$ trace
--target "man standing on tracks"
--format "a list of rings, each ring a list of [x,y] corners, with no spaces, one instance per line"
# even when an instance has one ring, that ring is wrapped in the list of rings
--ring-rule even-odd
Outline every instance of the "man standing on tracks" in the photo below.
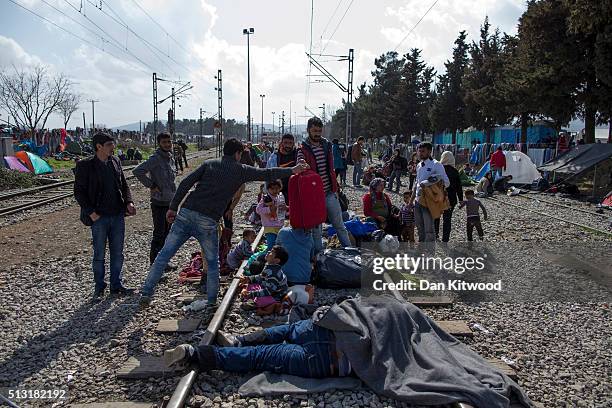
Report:
[[[413,188],[412,202],[414,203],[415,220],[417,227],[419,238],[419,242],[435,242],[435,226],[433,217],[428,208],[420,204],[419,200],[422,194],[421,182],[430,182],[443,181],[444,187],[449,187],[450,183],[445,171],[444,166],[439,162],[431,157],[432,147],[431,143],[427,142],[421,142],[418,146],[418,158],[421,160],[417,167],[416,181]]]
[[[315,171],[321,176],[326,197],[326,203],[327,217],[337,232],[340,242],[343,247],[350,247],[351,243],[342,216],[342,210],[337,196],[338,186],[334,171],[332,147],[331,143],[326,139],[322,137],[323,125],[322,121],[317,117],[313,117],[308,120],[307,126],[308,138],[302,142],[297,154],[298,161],[303,160]],[[317,253],[323,249],[321,224],[313,230],[314,248]]]
[[[75,172],[74,195],[81,208],[81,220],[86,226],[91,226],[93,242],[93,259],[92,266],[95,284],[93,300],[97,301],[103,296],[106,285],[104,281],[105,271],[105,248],[108,240],[110,255],[110,293],[118,295],[130,294],[134,290],[123,287],[121,280],[121,273],[124,259],[123,251],[125,232],[125,215],[135,215],[136,211],[132,199],[130,190],[122,170],[120,162],[113,154],[115,143],[113,138],[107,134],[102,132],[94,134],[92,140],[95,152],[93,157],[82,160],[77,163]]]
[[[166,214],[169,208],[170,203],[176,191],[175,179],[176,175],[176,171],[174,167],[172,137],[170,133],[164,132],[157,135],[158,148],[150,158],[136,167],[133,171],[134,176],[146,187],[150,189],[151,210],[153,221],[153,235],[150,250],[150,264],[152,264],[162,247],[170,229],[170,225],[166,219]]]
[[[295,166],[297,159],[297,151],[295,147],[294,135],[290,134],[286,134],[281,137],[281,142],[277,151],[272,154],[268,160],[266,167],[279,167],[286,168]],[[289,177],[282,179],[282,191],[286,204],[290,204],[288,202],[289,193],[288,195]]]
[[[181,182],[165,216],[172,226],[163,247],[156,258],[141,290],[140,304],[144,307],[150,304],[155,287],[162,275],[169,261],[186,241],[191,237],[195,237],[201,245],[207,264],[207,277],[205,289],[207,293],[208,305],[212,307],[216,306],[219,287],[219,252],[218,223],[232,198],[242,184],[252,181],[270,181],[300,173],[309,167],[302,162],[291,168],[268,168],[262,169],[241,164],[240,161],[244,147],[242,143],[233,137],[223,144],[223,158],[207,160]],[[177,209],[185,197],[181,210]],[[195,190],[190,191],[195,184]]]

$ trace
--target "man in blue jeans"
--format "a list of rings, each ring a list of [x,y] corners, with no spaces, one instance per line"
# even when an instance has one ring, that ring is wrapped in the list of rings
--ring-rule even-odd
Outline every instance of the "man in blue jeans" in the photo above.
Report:
[[[149,305],[156,285],[162,276],[169,261],[189,238],[194,237],[199,241],[208,267],[207,271],[206,286],[201,289],[207,292],[208,306],[216,306],[219,287],[219,255],[218,223],[235,193],[243,183],[254,181],[269,181],[299,173],[308,168],[305,163],[299,163],[291,168],[258,168],[241,164],[240,161],[244,147],[242,143],[233,137],[225,142],[223,148],[223,157],[206,161],[180,183],[167,211],[166,219],[173,224],[163,246],[152,265],[141,291],[140,305],[144,307]],[[185,197],[185,201],[177,215],[178,208]],[[195,184],[195,190],[189,192]]]
[[[86,225],[91,227],[93,244],[93,257],[92,266],[95,284],[93,300],[97,301],[101,299],[107,286],[104,280],[105,274],[105,255],[106,243],[108,240],[110,256],[110,293],[116,295],[122,295],[131,294],[134,290],[123,287],[121,280],[121,273],[124,259],[123,252],[125,229],[124,215],[135,215],[136,211],[132,199],[130,190],[123,173],[119,159],[113,156],[115,145],[114,139],[107,134],[99,132],[95,134],[91,140],[96,153],[93,157],[79,161],[75,169],[74,196],[81,208],[81,221]]]
[[[350,247],[351,243],[342,216],[342,210],[337,195],[338,189],[338,185],[334,170],[332,147],[331,143],[326,139],[322,137],[323,125],[322,121],[318,117],[313,117],[308,120],[307,126],[308,138],[302,142],[297,154],[298,160],[304,160],[312,170],[316,171],[321,177],[324,189],[326,202],[327,218],[336,230],[340,242],[343,247]],[[322,236],[322,226],[320,225],[313,229],[314,250],[316,254],[323,249]]]
[[[203,371],[216,369],[232,372],[244,373],[252,371],[267,371],[310,378],[323,378],[335,376],[348,376],[351,371],[350,363],[344,355],[337,352],[335,338],[333,331],[315,324],[309,319],[290,324],[285,324],[262,330],[242,336],[221,336],[224,347],[206,345],[194,346],[184,344],[164,352],[164,360],[167,366],[195,364]]]

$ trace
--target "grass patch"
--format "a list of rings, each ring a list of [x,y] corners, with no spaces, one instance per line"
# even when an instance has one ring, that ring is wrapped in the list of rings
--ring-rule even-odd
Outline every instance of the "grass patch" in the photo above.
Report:
[[[34,174],[30,173],[25,173],[0,167],[0,191],[12,189],[26,188],[33,187],[40,185],[40,181],[36,178]]]
[[[75,168],[76,164],[74,160],[59,160],[52,158],[48,158],[47,161],[55,171],[56,170],[70,169]]]

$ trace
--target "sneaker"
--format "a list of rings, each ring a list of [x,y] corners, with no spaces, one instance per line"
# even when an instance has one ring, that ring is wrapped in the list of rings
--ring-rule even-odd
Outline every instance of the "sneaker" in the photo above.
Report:
[[[242,310],[249,311],[255,310],[257,307],[254,300],[250,299],[243,302],[242,302],[241,306],[240,306]]]
[[[186,365],[188,358],[188,350],[190,346],[186,344],[183,344],[171,349],[164,351],[163,358],[164,364],[168,367],[175,365],[179,366]]]
[[[151,305],[152,300],[150,296],[142,295],[141,296],[139,302],[139,306],[144,309],[145,308],[146,308]]]
[[[217,333],[216,338],[216,342],[219,346],[226,347],[237,347],[239,346],[239,342],[236,336],[230,334],[219,330]]]
[[[93,294],[92,298],[92,302],[95,303],[101,301],[104,296],[105,289],[103,288],[101,289],[96,289]]]
[[[112,289],[110,290],[110,294],[113,295],[124,296],[128,295],[132,295],[135,291],[135,289],[131,288],[126,288],[122,286],[118,287],[120,288]]]

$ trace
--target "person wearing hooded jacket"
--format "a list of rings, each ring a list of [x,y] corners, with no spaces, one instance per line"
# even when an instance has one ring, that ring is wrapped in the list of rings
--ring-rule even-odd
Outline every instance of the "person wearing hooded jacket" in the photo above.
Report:
[[[451,151],[446,151],[442,153],[440,162],[444,167],[444,169],[450,183],[446,190],[451,207],[444,211],[442,215],[442,242],[447,242],[449,241],[452,224],[452,217],[453,211],[458,202],[463,201],[463,190],[459,173],[455,167],[455,158]],[[435,225],[436,237],[440,236],[439,235],[440,219],[435,219]]]

